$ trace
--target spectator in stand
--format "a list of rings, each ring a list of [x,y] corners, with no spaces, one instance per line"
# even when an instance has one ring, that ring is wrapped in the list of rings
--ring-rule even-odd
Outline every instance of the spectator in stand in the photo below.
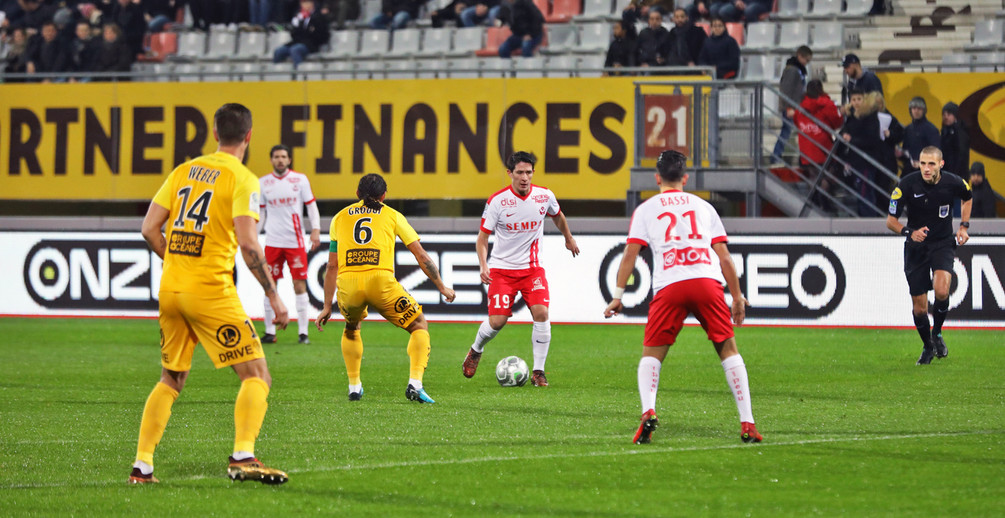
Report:
[[[958,119],[958,105],[952,102],[947,102],[943,108],[942,115],[941,143],[940,148],[942,150],[944,163],[942,170],[962,176],[970,169],[970,152],[969,135],[964,125]]]
[[[634,25],[622,20],[614,23],[613,28],[613,37],[606,55],[604,67],[609,69],[614,68],[631,67],[635,67],[636,42]],[[621,76],[621,72],[615,71],[613,72],[604,72],[604,76]]]
[[[51,20],[56,9],[41,0],[18,0],[18,5],[20,9],[12,13],[8,13],[8,19],[9,26],[13,28],[18,27],[26,29],[26,35],[30,37],[38,33],[41,29],[44,22]]]
[[[929,146],[939,147],[941,145],[939,129],[927,119],[927,105],[923,97],[913,97],[909,103],[909,112],[913,121],[905,127],[900,156],[903,171],[912,172],[920,169],[919,158],[922,149]]]
[[[65,43],[59,37],[56,26],[51,20],[43,24],[41,28],[41,34],[32,37],[29,43],[28,60],[26,70],[28,74],[45,73],[57,73],[69,71],[69,61]],[[46,77],[40,81],[44,82],[64,82],[65,78]]]
[[[669,33],[663,25],[662,12],[658,9],[648,9],[648,26],[638,34],[636,62],[640,67],[666,66],[666,53],[668,49]]]
[[[147,24],[144,14],[144,10],[139,0],[114,0],[114,3],[100,5],[103,13],[102,20],[107,23],[115,23],[120,29],[134,57],[144,53],[143,44],[143,39],[147,29]]]
[[[95,71],[102,72],[129,72],[136,55],[132,51],[130,47],[125,41],[122,31],[115,23],[106,23],[102,29],[102,43]],[[110,80],[106,78],[100,80]]]
[[[842,101],[849,100],[851,90],[860,90],[863,94],[875,91],[883,92],[882,85],[875,73],[867,69],[863,69],[860,60],[856,54],[847,54],[842,60],[841,65],[847,77],[842,94]]]
[[[317,53],[322,45],[327,44],[330,38],[330,27],[327,18],[316,10],[314,0],[300,0],[300,10],[292,20],[290,32],[292,40],[274,51],[273,63],[280,63],[290,58],[296,68],[309,54]]]
[[[634,25],[640,20],[648,20],[648,17],[652,10],[659,10],[661,14],[672,12],[675,3],[671,0],[630,0],[628,6],[622,11],[622,19]]]
[[[798,48],[795,54],[788,59],[782,72],[779,84],[779,89],[782,94],[792,100],[792,104],[779,98],[779,111],[781,115],[782,125],[780,133],[772,153],[772,162],[779,163],[784,163],[782,155],[791,133],[795,111],[794,107],[802,102],[808,76],[807,66],[812,59],[812,50],[807,46],[803,45]]]
[[[973,195],[973,199],[971,211],[971,217],[982,218],[997,218],[996,207],[997,200],[994,192],[986,178],[984,164],[979,161],[975,161],[970,169],[970,182]]]
[[[689,3],[686,0],[677,6],[685,9],[690,19],[694,21],[701,19],[709,19],[712,15],[717,13],[722,6],[729,3],[729,0],[699,0]]]
[[[876,168],[866,157],[881,163],[881,141],[877,138],[880,133],[880,126],[875,104],[869,104],[875,101],[875,97],[867,98],[863,92],[857,89],[851,91],[849,104],[843,107],[846,118],[845,123],[840,132],[844,141],[857,149],[848,149],[845,157],[848,167],[859,173],[846,177],[862,199],[857,199],[858,205],[857,214],[863,217],[873,217],[882,215],[884,211],[878,211],[875,206],[877,197],[875,188],[871,185],[876,183]],[[886,188],[884,183],[881,187]]]
[[[543,39],[543,31],[544,17],[535,4],[530,0],[514,0],[510,7],[508,22],[513,34],[499,46],[499,57],[504,58],[510,58],[512,52],[519,47],[523,57],[532,57],[535,50]]]
[[[734,22],[744,21],[748,23],[756,22],[760,20],[762,16],[766,17],[772,9],[772,2],[769,0],[750,0],[745,2],[744,0],[731,0],[717,5],[717,10],[712,12],[712,16],[717,16],[727,21]]]
[[[875,104],[880,124],[880,138],[882,142],[880,146],[880,163],[893,174],[895,178],[890,178],[885,175],[877,174],[878,182],[883,187],[883,178],[887,178],[886,191],[892,192],[899,182],[898,165],[896,150],[903,138],[904,128],[900,122],[887,110],[884,97],[880,92],[872,92],[866,95],[872,99],[868,101]],[[886,200],[882,197],[877,197],[878,208],[882,211]]]
[[[321,13],[326,16],[329,20],[335,23],[336,30],[344,30],[347,20],[356,20],[360,15],[360,0],[323,0],[321,6]]]
[[[144,12],[144,19],[147,23],[147,28],[149,32],[154,33],[162,32],[165,26],[175,20],[178,8],[175,0],[142,0],[142,4]],[[267,2],[269,0],[258,0]]]
[[[833,141],[831,133],[802,113],[797,110],[794,114],[794,121],[799,131],[800,164],[805,166],[810,164],[823,165],[833,146]],[[834,102],[824,91],[822,82],[818,79],[813,79],[807,85],[806,90],[800,106],[806,113],[823,123],[831,130],[837,130],[843,125],[843,119]]]
[[[26,33],[26,29],[22,27],[9,28],[9,42],[6,56],[4,58],[4,74],[23,74],[27,72],[28,52],[28,37]],[[23,79],[15,79],[5,78],[5,82],[23,82]]]
[[[464,27],[470,27],[484,25],[492,25],[498,18],[501,7],[499,0],[483,0],[472,6],[468,7],[461,12],[461,21]]]
[[[699,65],[715,66],[717,79],[732,79],[736,77],[740,66],[740,50],[737,41],[728,34],[727,35],[724,21],[718,17],[713,17],[710,23],[711,35],[706,39],[699,56]]]
[[[459,26],[461,25],[461,14],[468,6],[467,1],[457,0],[453,0],[450,4],[438,10],[432,12],[431,17],[431,23],[433,28],[442,28],[445,21],[452,21]]]
[[[370,26],[375,29],[384,29],[395,30],[403,28],[411,21],[417,18],[419,7],[425,2],[422,0],[382,0],[382,4],[381,13],[375,16],[370,22]]]
[[[101,52],[101,43],[100,38],[96,38],[89,22],[85,20],[80,20],[76,25],[75,37],[71,42],[68,49],[71,69],[77,73],[90,72],[94,71],[97,67],[99,56]],[[86,82],[91,79],[87,77],[71,78],[71,82]]]
[[[668,44],[667,65],[672,66],[695,66],[698,62],[700,53],[708,34],[703,29],[694,25],[691,21],[685,9],[677,8],[673,13],[674,28],[669,31]]]

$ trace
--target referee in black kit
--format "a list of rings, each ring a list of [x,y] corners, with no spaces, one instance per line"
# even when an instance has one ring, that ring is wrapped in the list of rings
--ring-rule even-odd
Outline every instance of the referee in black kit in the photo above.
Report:
[[[956,174],[940,171],[944,163],[941,150],[933,145],[921,150],[919,161],[920,170],[903,177],[891,195],[887,225],[890,230],[906,237],[904,252],[904,269],[912,298],[914,322],[923,343],[923,350],[916,365],[928,365],[934,357],[943,358],[948,355],[948,349],[942,337],[942,326],[949,311],[949,294],[956,246],[965,244],[969,238],[968,232],[972,201],[970,185]],[[956,199],[963,200],[960,224],[954,235],[952,217],[953,206]],[[929,329],[927,292],[934,287],[935,295],[933,326]],[[898,219],[907,208],[907,225],[902,225]]]

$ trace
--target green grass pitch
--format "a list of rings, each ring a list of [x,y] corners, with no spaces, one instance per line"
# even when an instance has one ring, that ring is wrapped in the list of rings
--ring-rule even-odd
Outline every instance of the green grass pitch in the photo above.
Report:
[[[1002,331],[946,330],[951,356],[925,368],[913,365],[920,349],[914,330],[741,328],[736,335],[749,372],[754,414],[766,442],[756,445],[741,444],[736,410],[714,351],[698,327],[686,328],[664,364],[658,406],[661,424],[649,445],[630,444],[640,412],[635,379],[642,335],[642,326],[555,325],[548,369],[550,388],[500,388],[494,378],[494,363],[512,353],[530,361],[530,325],[510,324],[488,347],[478,374],[470,381],[461,375],[461,362],[475,332],[476,324],[432,324],[433,351],[424,384],[437,405],[419,405],[403,398],[408,372],[406,333],[381,322],[364,324],[363,402],[348,402],[337,321],[301,347],[292,328],[280,334],[280,344],[267,346],[268,361],[275,380],[256,453],[268,464],[289,471],[291,482],[279,487],[230,482],[224,474],[233,439],[233,404],[239,384],[230,369],[215,371],[201,348],[156,455],[157,486],[126,486],[144,400],[159,376],[158,329],[154,320],[0,318],[0,515],[103,515],[410,516],[482,516],[615,517],[638,516],[1001,516],[1005,511],[1005,384],[1002,376],[1005,354]]]

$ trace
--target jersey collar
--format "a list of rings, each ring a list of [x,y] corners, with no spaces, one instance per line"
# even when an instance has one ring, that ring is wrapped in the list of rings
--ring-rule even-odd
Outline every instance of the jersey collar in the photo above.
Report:
[[[529,188],[527,195],[523,196],[522,196],[513,188],[512,183],[509,188],[512,193],[518,198],[522,200],[526,200],[530,195],[532,193],[533,189],[535,187],[532,183],[530,190]]]
[[[291,171],[290,169],[287,169],[285,173],[282,175],[278,175],[275,170],[272,171],[272,175],[277,179],[282,179],[288,176]]]

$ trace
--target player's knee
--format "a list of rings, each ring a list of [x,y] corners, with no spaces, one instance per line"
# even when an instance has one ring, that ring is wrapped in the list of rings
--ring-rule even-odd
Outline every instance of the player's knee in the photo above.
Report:
[[[307,285],[305,280],[294,280],[293,283],[294,290],[296,295],[305,294],[307,291]]]
[[[502,329],[506,324],[508,320],[508,317],[500,315],[492,315],[489,319],[489,325],[493,330],[498,331]]]
[[[424,316],[420,313],[417,317],[406,329],[407,332],[412,333],[419,330],[428,330],[428,324]]]
[[[160,382],[170,387],[180,393],[183,389],[188,375],[188,371],[173,371],[162,368],[162,374],[160,380]]]

